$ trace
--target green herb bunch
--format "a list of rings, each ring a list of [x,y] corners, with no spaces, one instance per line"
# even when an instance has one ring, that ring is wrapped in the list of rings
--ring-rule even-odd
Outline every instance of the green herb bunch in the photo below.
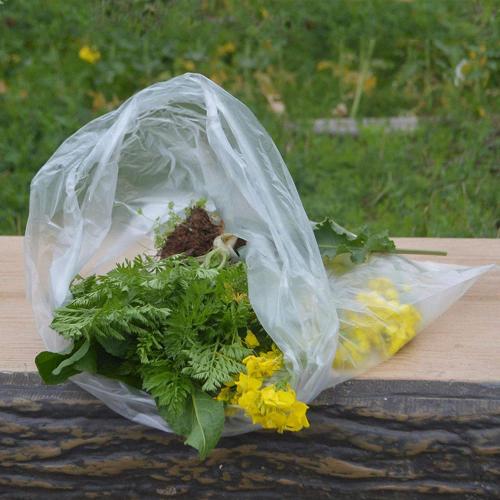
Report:
[[[219,440],[224,424],[224,403],[213,398],[225,383],[244,368],[241,360],[253,352],[243,341],[249,328],[264,346],[272,342],[257,319],[248,299],[246,267],[242,262],[225,266],[208,267],[195,258],[178,256],[159,260],[149,256],[138,256],[133,260],[120,264],[106,275],[83,278],[77,277],[71,287],[73,298],[67,305],[56,310],[51,327],[65,338],[73,341],[73,348],[66,354],[42,352],[35,359],[40,373],[46,383],[59,383],[82,371],[104,375],[144,390],[153,396],[160,412],[174,432],[186,437],[186,443],[198,449],[201,457],[205,457]]]

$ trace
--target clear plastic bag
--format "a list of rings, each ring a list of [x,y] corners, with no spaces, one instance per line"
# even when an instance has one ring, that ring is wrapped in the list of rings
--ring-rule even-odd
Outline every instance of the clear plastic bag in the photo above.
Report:
[[[76,273],[103,273],[122,257],[152,248],[154,220],[167,221],[170,202],[178,213],[194,200],[206,198],[223,218],[226,230],[247,241],[244,257],[248,266],[249,298],[262,324],[284,354],[291,371],[298,398],[309,402],[323,390],[351,376],[358,370],[333,369],[340,327],[345,324],[348,310],[357,311],[356,296],[367,286],[368,278],[388,275],[398,283],[414,285],[407,298],[420,307],[421,327],[443,311],[460,296],[484,268],[472,270],[434,264],[414,264],[402,258],[377,258],[342,276],[329,275],[323,264],[313,232],[289,173],[274,143],[255,117],[241,102],[201,75],[187,74],[142,90],[125,102],[120,108],[89,123],[64,142],[33,179],[25,244],[28,296],[32,302],[38,330],[48,350],[63,351],[68,343],[49,327],[53,311],[70,299],[69,286]],[[166,431],[169,427],[158,414],[154,400],[147,394],[105,377],[82,374],[71,379],[120,414],[136,422]],[[254,428],[245,418],[235,416],[226,423],[225,436]]]
[[[333,364],[336,380],[345,380],[353,377],[394,355],[420,331],[440,315],[452,304],[462,296],[478,277],[494,266],[467,267],[426,262],[415,262],[397,255],[373,256],[367,263],[351,266],[339,273],[334,266],[329,269],[331,287],[337,311],[339,315],[339,342]]]

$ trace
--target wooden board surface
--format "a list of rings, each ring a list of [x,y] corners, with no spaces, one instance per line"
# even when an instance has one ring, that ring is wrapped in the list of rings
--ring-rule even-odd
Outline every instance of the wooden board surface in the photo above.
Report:
[[[393,358],[363,375],[364,379],[399,379],[483,382],[500,380],[500,271],[494,270],[481,277],[478,283],[457,303]],[[23,262],[21,237],[0,237],[0,337],[2,344],[0,351],[0,371],[30,372],[35,371],[34,358],[44,347],[36,331],[30,304],[25,300]],[[500,240],[468,239],[399,238],[395,239],[401,247],[414,248],[424,248],[449,251],[448,257],[432,258],[432,260],[465,265],[500,264]]]

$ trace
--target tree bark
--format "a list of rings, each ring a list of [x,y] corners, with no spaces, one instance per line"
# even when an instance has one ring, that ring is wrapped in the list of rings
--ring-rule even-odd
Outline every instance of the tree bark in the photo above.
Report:
[[[279,434],[263,431],[222,439],[217,449],[203,462],[177,437],[141,426],[122,418],[73,384],[46,387],[35,373],[0,373],[0,498],[17,499],[44,498],[159,498],[172,496],[183,498],[282,498],[389,499],[454,498],[467,499],[500,498],[500,384],[393,380],[353,380],[321,394],[309,409],[311,428],[299,433]]]

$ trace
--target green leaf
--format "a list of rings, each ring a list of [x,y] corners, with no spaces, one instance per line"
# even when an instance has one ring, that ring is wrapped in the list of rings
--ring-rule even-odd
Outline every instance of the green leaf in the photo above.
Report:
[[[100,336],[96,338],[99,343],[110,355],[118,357],[124,357],[129,349],[131,344],[128,340],[121,340],[114,337],[108,336]]]
[[[140,376],[136,361],[128,360],[124,360],[111,355],[98,345],[96,346],[97,362],[97,367],[96,372],[106,377],[121,381],[132,387],[139,389],[142,389],[142,379]]]
[[[176,418],[172,418],[166,421],[177,434],[185,435],[186,439],[185,443],[198,450],[200,459],[205,459],[219,441],[224,425],[224,406],[222,402],[214,399],[204,392],[197,388],[188,399],[184,411]]]
[[[222,385],[243,369],[242,359],[253,351],[243,345],[242,339],[250,327],[264,346],[268,337],[249,303],[246,267],[243,263],[227,265],[216,272],[206,272],[201,263],[193,257],[174,257],[160,260],[146,256],[138,256],[132,261],[125,261],[106,274],[77,279],[71,288],[73,300],[55,312],[52,327],[64,337],[73,340],[75,347],[71,353],[50,358],[46,377],[55,383],[81,371],[95,372],[145,390],[153,396],[162,416],[178,434],[185,436],[186,443],[198,449],[201,457],[205,457],[216,444],[222,432],[224,421],[223,403],[212,398]]]
[[[201,388],[205,391],[216,391],[221,388],[223,384],[231,380],[233,376],[244,369],[242,360],[253,351],[243,346],[238,336],[238,340],[234,343],[229,345],[200,345],[202,346],[193,345],[189,351],[189,358],[186,365],[181,372],[202,383]]]
[[[72,376],[80,372],[71,366],[62,369],[58,375],[53,374],[53,370],[60,365],[62,361],[66,359],[67,355],[47,351],[43,351],[36,356],[35,361],[38,371],[41,377],[46,384],[58,384],[65,381]]]
[[[152,365],[143,365],[140,370],[143,380],[143,384],[142,388],[152,395],[155,399],[158,406],[166,409],[168,417],[174,418],[180,414],[185,408],[188,399],[193,390],[193,386],[190,379],[178,370],[174,370],[170,362],[162,362]]]
[[[83,344],[67,357],[61,361],[61,363],[52,371],[53,375],[60,375],[63,369],[72,365],[74,365],[86,355],[90,347],[90,340],[87,338],[83,343]]]
[[[35,359],[36,365],[41,376],[45,383],[50,384],[55,384],[65,382],[69,377],[82,372],[96,373],[97,369],[97,358],[96,353],[88,339],[80,345],[76,344],[68,353],[55,353],[46,351],[39,353]]]
[[[331,219],[327,218],[317,224],[314,229],[316,239],[322,256],[327,258],[332,259],[341,254],[349,254],[352,262],[359,263],[366,261],[370,253],[376,252],[385,253],[393,253],[397,250],[394,242],[389,238],[387,232],[376,233],[372,233],[365,227],[356,235],[346,230]]]
[[[97,373],[97,355],[95,350],[91,344],[86,354],[74,363],[72,366],[76,369],[82,372],[93,373]]]

